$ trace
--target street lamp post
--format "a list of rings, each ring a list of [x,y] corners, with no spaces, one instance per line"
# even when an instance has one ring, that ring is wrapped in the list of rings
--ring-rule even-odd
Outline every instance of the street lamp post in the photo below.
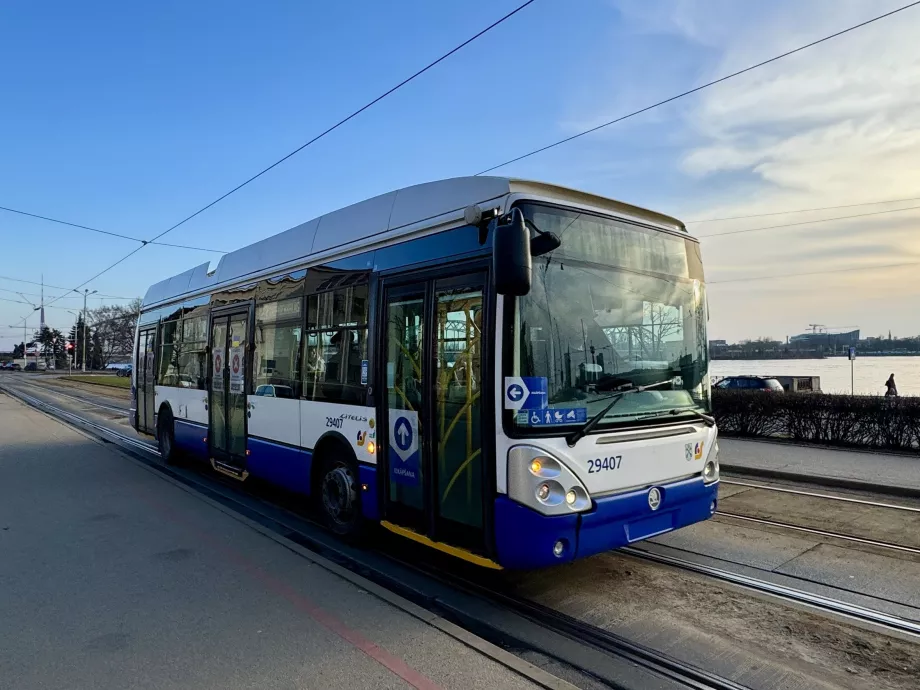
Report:
[[[90,291],[86,288],[82,293],[77,289],[72,290],[78,294],[83,294],[84,299],[83,318],[83,347],[82,368],[82,372],[86,373],[86,358],[87,344],[86,340],[87,334],[87,299],[89,295],[97,292],[97,290]]]
[[[23,360],[28,365],[28,361],[26,352],[27,330],[27,324],[28,314],[23,320],[24,335],[23,344]],[[38,311],[42,308],[33,304],[23,293],[17,293],[24,300],[33,307],[33,312]],[[38,351],[36,348],[36,368],[38,361]]]

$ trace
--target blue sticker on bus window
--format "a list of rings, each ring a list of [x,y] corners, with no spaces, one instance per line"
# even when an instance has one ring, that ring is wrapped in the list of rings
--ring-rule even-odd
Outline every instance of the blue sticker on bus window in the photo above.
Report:
[[[548,400],[548,386],[546,377],[504,377],[504,408],[516,411],[538,409],[546,409]]]
[[[362,360],[361,364],[360,385],[367,385],[368,379],[368,360]]]
[[[389,450],[388,456],[390,480],[394,483],[410,486],[418,486],[420,482],[420,458],[417,429],[418,423],[417,413],[405,410],[391,410],[389,415],[390,419]]]
[[[532,410],[527,413],[527,423],[531,426],[547,426],[573,424],[584,424],[587,420],[587,408],[551,408],[542,410]]]

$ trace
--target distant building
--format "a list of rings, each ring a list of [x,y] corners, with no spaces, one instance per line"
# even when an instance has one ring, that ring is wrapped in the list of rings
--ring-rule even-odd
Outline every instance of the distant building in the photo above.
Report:
[[[711,349],[718,348],[723,348],[728,346],[727,340],[709,340],[709,346]]]
[[[794,349],[815,349],[829,351],[834,351],[851,346],[856,346],[860,339],[860,330],[839,333],[813,332],[796,335],[789,338],[789,346]]]

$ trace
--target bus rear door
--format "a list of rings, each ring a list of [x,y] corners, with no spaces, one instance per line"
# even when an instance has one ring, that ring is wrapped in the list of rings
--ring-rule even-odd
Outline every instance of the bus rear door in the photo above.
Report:
[[[247,422],[247,392],[250,386],[249,347],[249,332],[250,314],[247,306],[246,311],[234,311],[212,314],[210,326],[210,353],[211,367],[208,397],[209,425],[208,438],[210,460],[213,467],[218,471],[241,480],[246,478]]]
[[[136,388],[137,420],[136,428],[140,433],[155,434],[155,383],[156,371],[155,367],[156,339],[157,328],[155,327],[139,331],[137,360],[134,366],[134,372]]]

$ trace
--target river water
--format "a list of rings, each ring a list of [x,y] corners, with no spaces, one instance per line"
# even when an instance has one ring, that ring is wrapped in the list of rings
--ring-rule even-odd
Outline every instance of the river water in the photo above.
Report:
[[[823,359],[757,360],[713,360],[710,366],[710,375],[720,378],[728,375],[788,376],[819,376],[822,391],[826,393],[851,393],[851,377],[850,362],[845,356]],[[876,357],[866,356],[856,358],[853,369],[856,393],[866,395],[883,395],[886,389],[884,384],[890,374],[894,373],[899,395],[920,395],[920,357]]]

